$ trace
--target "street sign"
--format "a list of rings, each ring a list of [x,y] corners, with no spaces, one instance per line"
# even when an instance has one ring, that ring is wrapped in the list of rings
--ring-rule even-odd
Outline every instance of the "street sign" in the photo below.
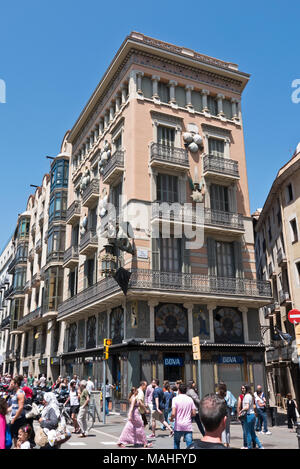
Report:
[[[290,311],[289,310],[288,316],[288,320],[293,324],[295,324],[300,323],[300,310],[294,309]]]
[[[200,344],[200,340],[199,336],[192,338],[192,343],[193,359],[196,360],[201,360]]]

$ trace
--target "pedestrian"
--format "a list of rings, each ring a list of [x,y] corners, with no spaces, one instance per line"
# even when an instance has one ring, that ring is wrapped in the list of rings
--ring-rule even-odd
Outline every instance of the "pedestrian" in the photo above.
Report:
[[[286,401],[287,409],[287,414],[288,424],[288,428],[293,429],[293,423],[295,427],[297,424],[297,415],[298,409],[296,401],[293,399],[291,393],[288,393],[287,396],[287,403]]]
[[[107,378],[106,381],[105,388],[103,389],[103,393],[105,397],[105,414],[108,415],[109,415],[109,404],[111,401],[111,390],[115,387],[111,384],[109,384],[109,380]]]
[[[242,385],[241,388],[241,393],[238,398],[237,409],[237,415],[240,415],[240,413],[243,407],[243,401],[245,394],[246,390],[245,385]],[[242,449],[247,449],[247,437],[246,432],[245,419],[240,419],[243,431],[243,447],[240,448]]]
[[[172,401],[175,396],[174,392],[172,391],[170,386],[168,382],[167,384],[164,385],[164,394],[165,404],[164,415],[165,421],[167,421],[170,425],[170,420],[172,409]],[[165,427],[162,428],[165,429]]]
[[[15,450],[16,449],[31,449],[30,439],[31,437],[32,429],[30,425],[28,424],[26,424],[26,425],[20,428],[18,432],[18,438],[16,446]]]
[[[152,415],[152,433],[149,437],[155,439],[156,421],[157,420],[165,426],[170,432],[170,438],[174,433],[168,422],[165,421],[164,415],[165,403],[164,394],[163,390],[159,386],[159,379],[154,379],[152,385],[154,389],[152,397],[152,404],[153,408]]]
[[[87,382],[86,388],[90,395],[91,395],[91,393],[95,388],[95,386],[92,380],[91,381],[91,377],[89,375]]]
[[[80,381],[80,389],[79,393],[80,399],[80,405],[79,412],[77,420],[80,428],[81,433],[80,437],[82,438],[87,436],[88,435],[87,428],[87,420],[88,406],[90,398],[89,399],[89,394],[86,388],[86,384],[87,384],[85,380]]]
[[[78,424],[77,417],[79,410],[80,407],[78,390],[76,386],[76,381],[71,381],[70,386],[69,396],[65,402],[64,405],[65,407],[70,401],[70,408],[71,418],[73,422],[74,429],[73,433],[78,434],[76,433],[80,433],[80,428]]]
[[[222,442],[226,445],[224,446],[229,447],[230,443],[230,425],[232,408],[229,404],[231,403],[227,400],[226,401],[227,393],[227,387],[225,383],[221,382],[218,386],[218,393],[217,393],[220,397],[224,399],[227,407],[227,413],[226,426],[224,431],[222,435]]]
[[[256,409],[257,416],[256,423],[256,431],[258,431],[263,434],[270,435],[271,435],[271,433],[268,429],[267,423],[266,408],[266,400],[263,393],[262,388],[261,386],[257,386],[257,390],[254,394]],[[262,426],[263,424],[263,428],[262,430]]]
[[[6,444],[5,446],[6,440],[6,415],[8,412],[8,407],[6,399],[2,398],[0,398],[0,450],[2,449],[6,449]]]
[[[152,430],[152,419],[153,407],[152,400],[154,389],[154,380],[152,379],[151,383],[147,386],[145,396],[145,403],[148,408],[149,408],[150,414],[149,425],[149,429]]]
[[[203,436],[205,435],[205,431],[201,421],[200,418],[199,413],[200,399],[196,391],[196,386],[194,381],[190,380],[188,383],[188,389],[186,395],[192,398],[197,410],[197,412],[194,418],[198,428],[202,435]]]
[[[123,448],[127,445],[143,445],[145,449],[152,447],[152,443],[148,443],[146,435],[142,418],[139,411],[140,409],[140,402],[138,398],[138,388],[133,387],[130,393],[128,398],[130,405],[127,422],[120,436],[119,440],[117,444],[119,447]]]
[[[41,418],[39,420],[40,426],[42,429],[46,429],[50,431],[52,430],[56,430],[59,422],[60,412],[57,400],[55,394],[52,392],[47,392],[43,394],[43,399],[42,403],[44,407],[41,414]],[[45,446],[41,447],[41,449],[55,449],[48,442]]]
[[[10,417],[10,430],[13,441],[15,448],[17,441],[19,428],[23,426],[26,422],[25,421],[25,412],[24,408],[25,398],[25,394],[21,387],[23,380],[23,375],[18,375],[12,379],[10,384],[9,389],[13,393],[11,397],[11,406],[8,410],[11,412]]]
[[[245,413],[245,424],[247,441],[247,445],[248,449],[251,449],[252,441],[256,441],[255,442],[259,449],[264,449],[262,445],[255,432],[255,417],[254,404],[255,406],[254,397],[252,394],[250,385],[245,385],[245,393],[242,404],[242,409],[239,414],[240,418]]]
[[[148,422],[147,421],[146,414],[150,412],[149,411],[146,406],[145,403],[145,391],[147,387],[147,382],[145,381],[141,381],[140,383],[140,387],[138,388],[137,401],[139,405],[139,411],[141,415],[143,422],[144,426],[146,426]]]
[[[29,376],[27,380],[27,385],[32,388],[32,386],[33,388],[34,378],[31,371],[29,374]]]
[[[225,429],[228,412],[225,400],[216,394],[208,394],[200,401],[199,412],[200,417],[205,429],[205,436],[200,440],[196,440],[188,449],[227,449],[222,442],[222,434]]]
[[[175,420],[174,431],[174,449],[180,449],[180,442],[182,436],[187,448],[193,443],[192,430],[192,419],[196,414],[196,407],[192,398],[186,395],[187,390],[187,386],[184,384],[180,384],[178,388],[178,395],[173,398],[172,403],[172,411],[170,420],[172,421]]]

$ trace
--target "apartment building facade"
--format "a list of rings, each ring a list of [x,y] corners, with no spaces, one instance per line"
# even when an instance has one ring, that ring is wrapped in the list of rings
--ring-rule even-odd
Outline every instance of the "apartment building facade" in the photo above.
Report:
[[[300,199],[300,147],[299,144],[293,156],[278,172],[262,210],[256,213],[254,218],[255,240],[255,247],[258,279],[267,279],[271,280],[274,302],[260,311],[261,322],[264,327],[264,337],[266,348],[266,364],[267,380],[270,393],[270,399],[276,404],[283,405],[282,400],[289,392],[300,401],[300,391],[299,386],[300,378],[295,339],[295,327],[288,319],[288,314],[291,309],[300,309],[300,245],[299,241]],[[278,330],[289,334],[293,340],[291,343],[282,340],[278,334]]]
[[[98,383],[102,380],[103,360],[103,339],[109,337],[113,341],[108,362],[108,379],[118,385],[121,397],[126,397],[131,386],[153,378],[170,381],[196,379],[196,364],[192,359],[192,336],[201,337],[203,393],[214,391],[218,382],[223,379],[234,393],[238,393],[241,383],[247,381],[255,385],[264,382],[264,353],[259,322],[259,309],[272,301],[270,283],[256,278],[253,231],[249,203],[241,107],[242,93],[250,77],[239,70],[237,65],[219,60],[136,33],[131,33],[125,40],[67,137],[70,148],[66,245],[63,262],[63,300],[59,305],[56,319],[60,326],[59,352],[62,374],[94,377]],[[124,245],[132,249],[108,251],[109,240],[120,236],[111,227],[112,206],[119,228],[125,232]],[[128,291],[126,296],[107,269],[109,263],[112,273],[121,266],[131,273]],[[200,244],[187,244],[199,232]]]
[[[9,293],[11,288],[12,282],[12,276],[9,272],[10,270],[10,266],[14,256],[14,249],[12,240],[11,238],[0,254],[0,373],[5,371],[5,361],[8,357],[6,353],[8,348],[9,338],[10,310],[10,306]]]
[[[49,174],[45,174],[41,184],[28,199],[25,213],[19,215],[15,232],[13,238],[14,256],[8,271],[12,276],[12,283],[8,297],[11,301],[9,329],[9,340],[6,352],[5,369],[11,374],[20,373],[26,375],[31,372],[36,376],[44,375],[56,380],[60,370],[60,360],[58,355],[59,333],[60,324],[56,322],[58,307],[63,297],[63,259],[65,248],[66,215],[68,190],[69,160],[69,145],[64,137],[60,152],[57,156],[52,158]]]

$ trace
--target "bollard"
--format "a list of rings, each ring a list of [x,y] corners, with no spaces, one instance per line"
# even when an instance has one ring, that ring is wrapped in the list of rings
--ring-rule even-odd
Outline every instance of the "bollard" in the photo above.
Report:
[[[300,449],[300,423],[297,423],[296,426],[296,433],[298,441],[298,449]]]

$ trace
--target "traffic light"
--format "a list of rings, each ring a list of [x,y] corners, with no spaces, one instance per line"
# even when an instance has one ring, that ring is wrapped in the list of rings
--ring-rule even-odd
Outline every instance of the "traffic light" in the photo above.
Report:
[[[197,337],[193,337],[192,340],[193,358],[195,360],[201,360],[200,342],[200,340],[199,336]]]
[[[104,339],[104,343],[103,356],[104,360],[108,360],[109,356],[109,348],[112,344],[112,339]]]

